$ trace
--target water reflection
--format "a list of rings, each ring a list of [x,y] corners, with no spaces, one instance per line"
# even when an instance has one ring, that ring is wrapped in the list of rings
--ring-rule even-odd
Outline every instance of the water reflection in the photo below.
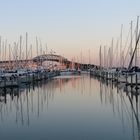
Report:
[[[71,81],[72,86],[75,90],[76,86],[76,80],[80,79],[80,77],[78,76],[76,77],[61,77],[54,79],[53,79],[50,81],[42,81],[38,82],[33,85],[27,85],[21,88],[13,88],[1,89],[0,94],[0,116],[1,122],[2,122],[6,121],[6,117],[10,116],[11,113],[15,113],[13,115],[15,114],[15,122],[18,123],[16,124],[21,123],[22,125],[27,124],[29,127],[30,123],[30,114],[35,115],[38,117],[39,117],[41,111],[43,111],[44,106],[48,106],[46,107],[48,108],[50,102],[54,100],[54,91],[59,88],[60,92],[63,92],[65,85],[66,84]],[[80,81],[83,82],[83,81],[84,80]],[[80,83],[83,84],[85,83]]]
[[[37,130],[39,131],[44,128],[49,132],[47,133],[45,132],[41,135],[47,135],[45,138],[55,139],[54,135],[58,136],[61,139],[65,138],[80,139],[95,139],[127,139],[140,140],[140,135],[139,108],[140,104],[139,99],[139,95],[131,92],[125,92],[116,85],[110,82],[106,82],[102,80],[87,76],[72,76],[64,77],[65,76],[55,78],[49,81],[42,81],[16,89],[7,89],[6,90],[1,89],[0,94],[0,125],[8,129],[10,122],[12,129],[18,129],[14,126],[20,126],[20,130],[24,132],[24,126],[34,129],[33,127],[35,124],[38,126]],[[55,130],[58,126],[62,128],[59,130]],[[35,139],[35,135],[31,137]],[[114,123],[111,125],[108,123]]]
[[[117,115],[120,119],[122,123],[122,127],[124,132],[125,132],[126,124],[130,123],[129,124],[130,128],[131,128],[132,138],[134,140],[140,140],[140,130],[139,113],[139,104],[140,106],[139,98],[140,98],[138,93],[128,92],[127,87],[125,87],[121,89],[119,89],[118,85],[111,82],[109,82],[109,83],[103,80],[99,79],[98,79],[100,83],[100,95],[101,103],[104,103],[102,104],[106,105],[109,103],[112,107],[112,111],[115,117]]]

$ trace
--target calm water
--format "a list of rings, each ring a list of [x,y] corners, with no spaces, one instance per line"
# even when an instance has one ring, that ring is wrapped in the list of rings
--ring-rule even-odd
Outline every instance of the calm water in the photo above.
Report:
[[[67,140],[140,140],[140,136],[139,111],[140,103],[138,100],[139,97],[131,95],[131,93],[126,93],[119,89],[113,85],[104,83],[94,78],[84,75],[86,76],[68,77],[58,77],[48,82],[38,83],[36,86],[32,87],[23,88],[19,90],[7,91],[6,97],[3,93],[0,99],[0,140]]]

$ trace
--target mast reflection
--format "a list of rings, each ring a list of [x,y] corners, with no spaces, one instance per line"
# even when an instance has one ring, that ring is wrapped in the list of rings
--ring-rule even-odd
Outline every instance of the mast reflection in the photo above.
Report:
[[[117,85],[116,84],[114,88],[114,83],[110,82],[111,83],[107,83],[103,80],[100,80],[98,79],[100,83],[100,89],[101,103],[104,103],[106,106],[108,102],[112,107],[112,110],[114,115],[118,115],[122,123],[123,132],[125,133],[125,129],[129,122],[129,126],[131,126],[132,130],[132,134],[133,140],[140,140],[140,129],[139,112],[140,108],[139,107],[140,104],[139,99],[140,97],[138,93],[136,92],[134,93],[131,89],[131,93],[127,88],[129,87],[125,87],[125,89],[117,87],[119,86]],[[128,119],[123,119],[126,118]]]
[[[29,127],[32,116],[34,115],[38,118],[40,117],[40,113],[43,112],[44,109],[47,105],[47,110],[49,106],[49,103],[53,101],[55,96],[54,93],[54,92],[56,89],[60,89],[60,92],[65,89],[65,85],[69,82],[72,82],[72,87],[74,88],[78,87],[76,81],[81,78],[79,77],[71,77],[73,78],[67,77],[63,78],[59,77],[60,78],[56,78],[49,81],[41,81],[37,82],[32,85],[27,85],[23,87],[18,88],[0,89],[0,122],[4,122],[8,116],[12,114],[14,116],[16,124],[27,125]]]
[[[140,130],[139,113],[140,109],[139,107],[140,103],[139,98],[140,98],[138,93],[130,92],[126,87],[125,91],[117,85],[111,82],[106,82],[103,80],[92,77],[82,76],[71,76],[69,77],[61,77],[55,78],[49,81],[40,81],[33,84],[35,85],[27,85],[23,87],[3,90],[4,89],[0,89],[0,123],[6,122],[8,116],[12,116],[13,121],[18,125],[25,126],[29,127],[34,121],[42,117],[42,113],[48,113],[48,109],[51,108],[51,104],[55,102],[55,100],[58,95],[56,94],[62,95],[68,93],[74,95],[80,94],[79,99],[80,96],[88,98],[95,98],[99,99],[98,103],[99,101],[99,106],[107,107],[109,106],[114,117],[118,117],[121,122],[122,126],[122,132],[125,133],[127,128],[131,128],[131,135],[133,140],[140,140]]]

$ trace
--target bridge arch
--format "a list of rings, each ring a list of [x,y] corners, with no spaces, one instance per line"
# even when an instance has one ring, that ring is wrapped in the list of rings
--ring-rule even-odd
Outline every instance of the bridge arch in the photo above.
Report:
[[[61,56],[61,55],[47,54],[43,54],[45,55],[40,55],[35,57],[32,59],[34,62],[38,62],[51,61],[62,62],[60,63],[65,62],[63,63],[68,62],[68,58],[67,60],[66,58]]]

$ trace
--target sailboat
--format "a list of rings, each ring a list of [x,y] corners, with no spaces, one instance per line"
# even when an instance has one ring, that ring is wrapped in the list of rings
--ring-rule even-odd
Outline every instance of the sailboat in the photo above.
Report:
[[[126,78],[121,78],[120,81],[123,82],[121,81],[126,81],[127,78],[127,82],[130,84],[135,84],[140,83],[140,69],[137,65],[137,56],[138,58],[137,54],[138,55],[137,53],[138,47],[140,36],[140,30],[138,30],[138,25],[139,17],[137,17],[136,33],[136,41],[135,46],[133,52],[132,49],[132,21],[131,24],[131,46],[130,44],[131,49],[130,52],[131,56],[129,64],[127,70],[123,71],[122,70],[121,76],[124,75],[125,77]],[[135,66],[133,66],[134,60],[135,57]]]

